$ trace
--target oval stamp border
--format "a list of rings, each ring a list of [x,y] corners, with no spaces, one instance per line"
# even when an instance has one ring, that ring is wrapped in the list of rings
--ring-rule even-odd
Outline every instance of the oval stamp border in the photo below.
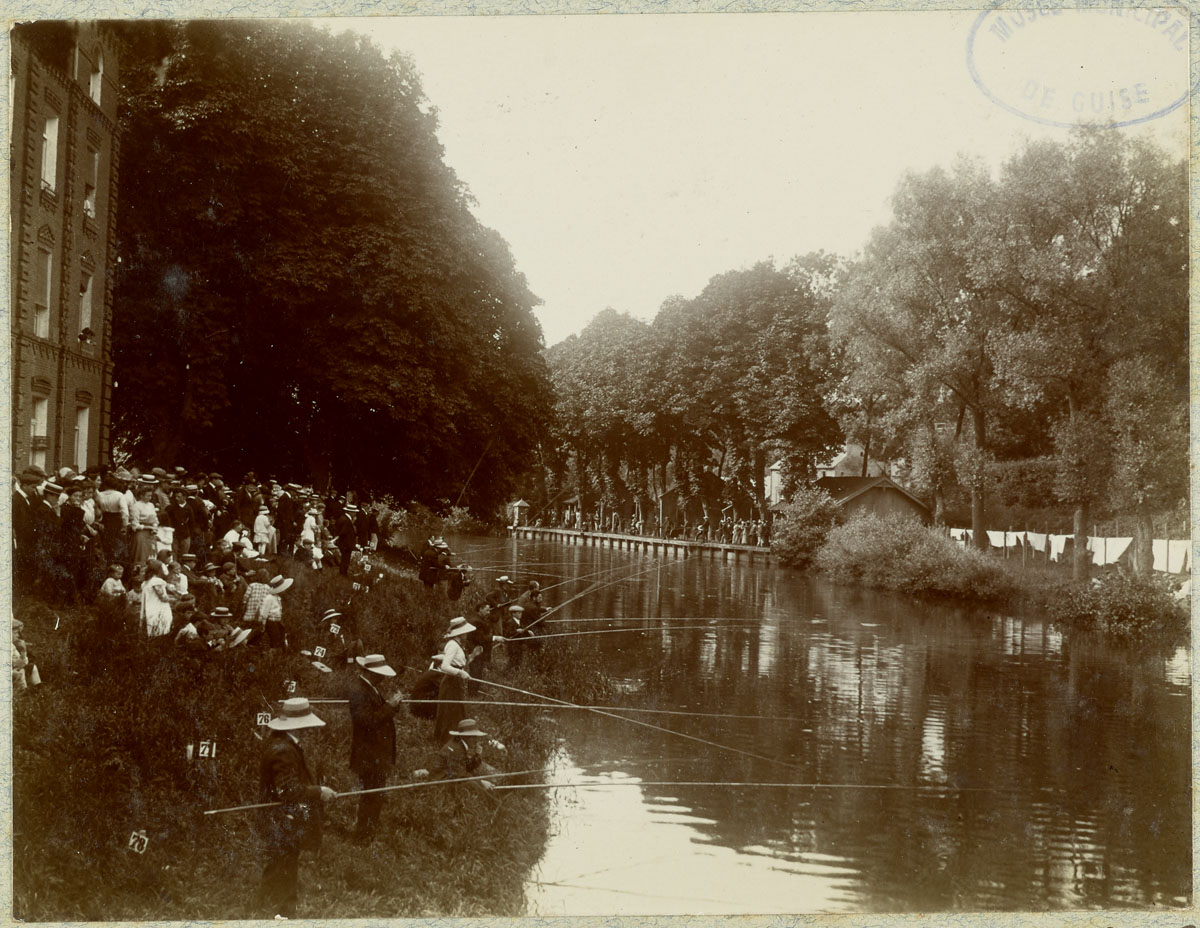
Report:
[[[1043,125],[1071,129],[1088,124],[1086,120],[1066,121],[1044,117],[1026,111],[1000,98],[990,89],[977,70],[975,60],[975,48],[976,36],[987,17],[1005,5],[1011,5],[1016,9],[1046,9],[1050,4],[1025,1],[1015,3],[1011,0],[996,0],[976,16],[966,39],[966,60],[968,71],[974,83],[983,95],[1003,109],[1021,118]],[[1055,4],[1055,8],[1076,11],[1095,11],[1112,8],[1157,10],[1176,8],[1190,28],[1192,12],[1185,6],[1170,2],[1153,5],[1131,4],[1127,5],[1118,0],[1110,5],[1097,6],[1087,3]],[[1156,111],[1133,119],[1102,123],[1103,127],[1114,128],[1133,126],[1161,118],[1185,104],[1200,85],[1200,79],[1194,84],[1190,83],[1180,97]]]

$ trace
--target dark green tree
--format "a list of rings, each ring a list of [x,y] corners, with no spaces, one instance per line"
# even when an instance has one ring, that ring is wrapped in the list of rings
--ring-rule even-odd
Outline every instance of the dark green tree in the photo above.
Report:
[[[385,55],[361,36],[327,34],[302,23],[197,22],[124,26],[130,50],[123,64],[123,187],[119,210],[115,340],[117,430],[139,438],[136,453],[164,462],[176,459],[233,469],[244,465],[375,487],[427,502],[457,498],[478,461],[464,500],[489,513],[514,485],[550,415],[550,396],[533,296],[501,237],[473,218],[469,194],[444,162],[433,109],[409,59]]]

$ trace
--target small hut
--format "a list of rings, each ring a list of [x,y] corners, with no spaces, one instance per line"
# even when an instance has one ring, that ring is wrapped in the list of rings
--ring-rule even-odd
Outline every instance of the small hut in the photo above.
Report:
[[[816,486],[825,489],[849,516],[861,512],[869,512],[878,516],[898,513],[910,515],[927,525],[932,522],[931,512],[927,505],[886,476],[870,477],[822,477],[815,482]]]

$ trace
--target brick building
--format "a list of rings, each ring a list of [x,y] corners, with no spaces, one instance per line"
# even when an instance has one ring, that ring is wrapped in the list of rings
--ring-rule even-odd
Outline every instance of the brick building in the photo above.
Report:
[[[40,22],[15,26],[11,34],[11,263],[12,455],[16,471],[34,462],[47,470],[64,465],[78,468],[108,461],[112,390],[111,333],[117,165],[118,40],[104,24],[78,22]]]

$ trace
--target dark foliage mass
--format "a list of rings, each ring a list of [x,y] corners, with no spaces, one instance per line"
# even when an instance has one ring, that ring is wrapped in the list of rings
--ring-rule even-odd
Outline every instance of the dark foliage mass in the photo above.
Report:
[[[361,36],[329,34],[297,23],[192,22],[126,25],[122,71],[122,150],[114,329],[116,429],[132,451],[151,460],[233,469],[248,465],[383,490],[425,502],[456,498],[477,460],[480,464],[463,501],[487,513],[504,497],[550,411],[549,390],[533,296],[502,238],[473,218],[469,193],[443,161],[435,113],[408,58],[384,55]]]
[[[263,862],[255,812],[203,816],[203,810],[258,802],[259,712],[275,709],[290,679],[307,698],[343,697],[352,674],[319,618],[323,610],[346,599],[349,584],[334,571],[302,572],[283,600],[293,651],[267,652],[251,647],[192,657],[174,647],[170,637],[140,640],[132,631],[104,634],[91,610],[52,610],[28,599],[16,608],[44,683],[18,694],[13,704],[14,915],[27,921],[238,919],[257,917],[254,905]],[[524,904],[524,878],[541,854],[547,827],[546,793],[534,790],[489,795],[466,785],[433,786],[390,794],[375,844],[363,849],[349,843],[358,801],[350,797],[329,803],[322,854],[301,856],[300,918],[520,915]],[[452,606],[470,610],[477,592],[452,605],[440,591],[428,593],[415,578],[394,572],[356,600],[357,628],[368,649],[386,654],[406,690],[437,649]],[[505,772],[542,769],[554,748],[553,720],[532,709],[496,707],[477,709],[481,726],[506,746],[506,752],[489,749],[486,759]],[[609,695],[595,661],[570,646],[544,649],[535,665],[491,674],[521,688],[584,702]],[[313,774],[340,792],[360,788],[348,768],[350,725],[345,704],[314,707],[327,724],[303,743]],[[419,767],[436,771],[437,747],[430,738],[433,723],[402,713],[396,717],[398,761],[391,782],[410,782]],[[323,674],[295,649],[324,645],[334,673]],[[185,745],[216,741],[216,759],[188,761]],[[141,855],[127,847],[133,832],[144,832],[149,842]]]

